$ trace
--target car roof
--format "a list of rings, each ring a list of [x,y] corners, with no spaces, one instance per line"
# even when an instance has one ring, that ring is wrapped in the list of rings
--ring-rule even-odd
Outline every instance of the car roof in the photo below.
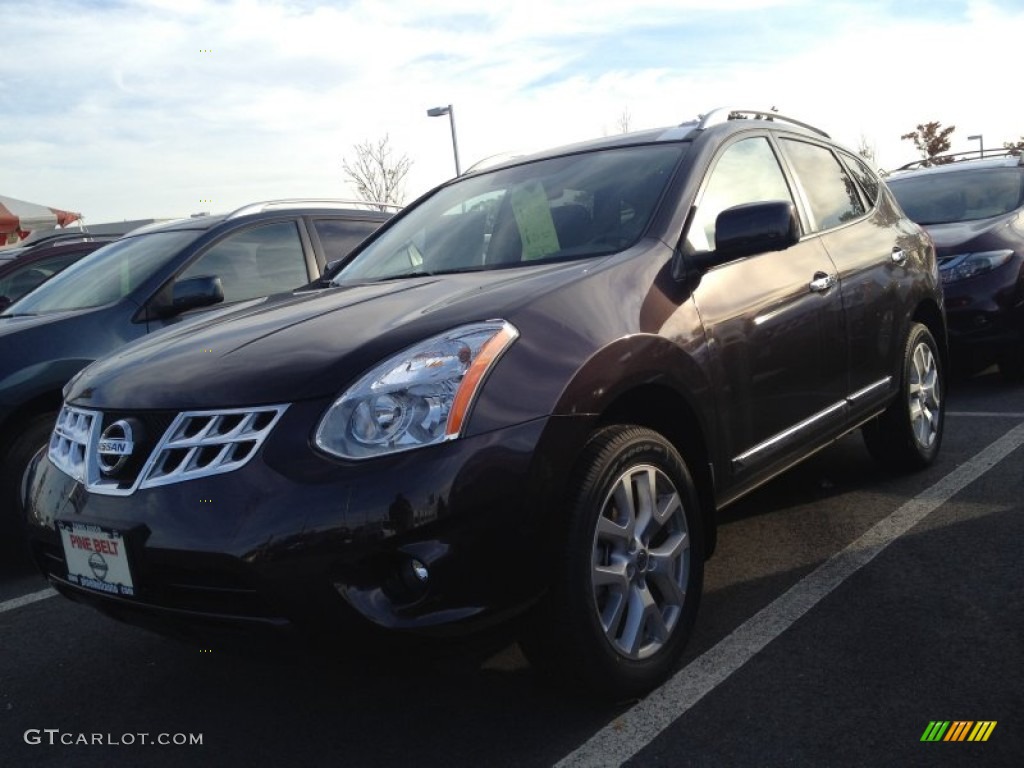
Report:
[[[550,158],[623,146],[670,142],[690,141],[709,130],[725,133],[734,133],[754,127],[776,130],[783,129],[830,140],[830,136],[822,130],[804,122],[781,114],[773,110],[759,110],[731,107],[719,107],[678,125],[604,137],[571,144],[527,154],[498,156],[481,161],[470,168],[464,175]]]
[[[270,218],[277,214],[289,212],[300,215],[340,215],[349,218],[376,221],[385,221],[393,215],[393,211],[379,210],[380,205],[397,210],[399,206],[381,203],[359,201],[309,198],[311,199],[298,199],[272,200],[248,204],[229,213],[219,214],[195,214],[189,217],[147,225],[134,230],[127,235],[128,237],[156,232],[193,230],[208,230],[225,221],[243,218]],[[378,206],[378,208],[358,207],[356,206]]]
[[[2,275],[28,267],[37,262],[62,254],[72,254],[80,251],[83,257],[88,254],[111,242],[116,238],[108,240],[79,241],[59,244],[49,248],[29,251],[14,259],[6,260],[0,260],[0,275]]]
[[[1024,168],[1024,154],[1015,154],[1009,152],[999,152],[999,156],[980,158],[964,157],[954,161],[926,167],[910,168],[924,161],[918,161],[905,165],[893,172],[887,181],[918,177],[923,175],[946,174],[979,169],[1009,168],[1020,167]],[[946,157],[957,157],[951,154]]]
[[[94,235],[86,231],[71,233],[64,233],[54,236],[41,238],[31,241],[27,239],[18,245],[0,250],[0,263],[24,259],[30,255],[40,253],[51,254],[66,246],[78,246],[89,243],[97,244],[105,244],[117,239],[118,235]]]

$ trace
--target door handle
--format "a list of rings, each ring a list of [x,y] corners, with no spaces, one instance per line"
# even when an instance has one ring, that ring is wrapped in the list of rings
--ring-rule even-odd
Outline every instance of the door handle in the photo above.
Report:
[[[907,260],[907,254],[899,247],[893,248],[890,258],[892,262],[897,265],[903,265]]]
[[[809,284],[809,289],[813,292],[824,292],[835,286],[837,280],[835,276],[821,272],[817,272],[812,280]]]

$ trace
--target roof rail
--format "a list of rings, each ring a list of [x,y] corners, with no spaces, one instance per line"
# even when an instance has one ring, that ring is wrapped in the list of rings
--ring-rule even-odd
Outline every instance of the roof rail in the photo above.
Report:
[[[231,219],[242,216],[262,212],[276,208],[291,208],[305,206],[313,206],[331,208],[350,208],[354,207],[367,208],[380,211],[400,211],[403,207],[395,204],[376,201],[330,198],[290,198],[288,199],[271,200],[248,204],[237,209],[228,214],[226,218]]]
[[[996,150],[987,150],[982,157],[979,150],[975,150],[939,155],[932,158],[916,160],[894,169],[898,171],[916,169],[958,162],[994,159],[1002,157],[1018,157],[1017,165],[1024,166],[1024,149],[998,149]]]
[[[760,119],[770,121],[779,121],[789,123],[811,131],[820,135],[825,138],[831,138],[828,133],[814,126],[796,119],[780,114],[773,109],[763,110],[744,109],[728,107],[721,107],[699,116],[699,122],[694,130],[701,130],[737,119]]]

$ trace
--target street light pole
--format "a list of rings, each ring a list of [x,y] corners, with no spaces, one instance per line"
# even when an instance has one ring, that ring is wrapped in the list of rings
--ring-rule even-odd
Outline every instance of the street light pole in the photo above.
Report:
[[[976,135],[968,136],[968,140],[979,140],[979,148],[980,158],[984,158],[984,152],[983,135],[980,134]]]
[[[453,105],[450,104],[444,107],[436,107],[427,110],[427,115],[433,117],[448,115],[450,119],[450,125],[456,173],[456,176],[460,176],[461,172],[458,147]]]

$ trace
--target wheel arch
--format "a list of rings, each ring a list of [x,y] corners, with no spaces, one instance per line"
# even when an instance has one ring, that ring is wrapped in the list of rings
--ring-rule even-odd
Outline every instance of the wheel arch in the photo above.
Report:
[[[584,363],[564,389],[554,410],[557,415],[591,414],[596,429],[614,424],[634,424],[649,428],[665,436],[681,454],[692,474],[700,497],[707,556],[712,555],[716,540],[716,492],[713,465],[714,460],[713,409],[712,386],[698,358],[705,352],[702,335],[689,344],[675,342],[656,334],[630,334],[604,346]]]
[[[705,557],[710,557],[714,551],[717,537],[715,495],[713,471],[705,432],[695,410],[683,395],[667,386],[653,383],[635,387],[620,394],[600,415],[597,424],[601,427],[617,424],[633,424],[651,429],[661,434],[679,451],[691,473],[701,501],[701,515],[705,539]],[[670,419],[665,414],[672,414]]]
[[[919,303],[911,317],[911,321],[921,323],[929,329],[939,346],[943,373],[948,377],[949,363],[948,339],[943,311],[934,299],[925,299]]]
[[[27,424],[34,418],[42,414],[52,411],[59,411],[63,401],[61,390],[57,389],[46,391],[19,405],[11,411],[0,425],[0,459],[6,458],[11,446]]]

